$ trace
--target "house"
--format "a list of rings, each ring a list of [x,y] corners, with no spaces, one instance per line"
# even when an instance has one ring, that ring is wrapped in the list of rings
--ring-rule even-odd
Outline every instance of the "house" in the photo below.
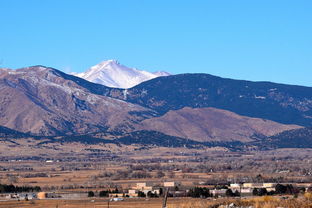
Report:
[[[164,182],[164,187],[169,188],[169,187],[173,187],[180,186],[180,183],[171,181],[172,182]]]
[[[244,183],[242,187],[245,188],[249,188],[253,189],[256,188],[265,188],[268,192],[272,191],[276,191],[275,190],[276,183]]]
[[[276,184],[277,183],[244,183],[243,186],[245,188],[275,188]]]
[[[126,195],[129,195],[131,197],[136,197],[138,196],[138,192],[140,191],[144,193],[146,195],[148,195],[149,192],[153,194],[155,194],[159,195],[160,193],[160,189],[156,189],[153,187],[153,183],[151,182],[143,182],[139,183],[136,183],[136,186],[132,187],[133,188],[128,190],[128,194]]]
[[[43,199],[47,198],[47,193],[45,192],[39,192],[37,195],[38,200],[39,199]]]
[[[180,191],[169,191],[169,196],[176,197],[186,197],[187,195],[187,190],[182,190]]]
[[[123,197],[126,195],[123,193],[110,193],[109,196],[111,199],[112,197],[117,198]]]
[[[245,183],[241,186],[243,186],[243,188],[263,188],[263,183]]]
[[[278,184],[274,183],[263,183],[263,188],[272,188],[276,186]]]
[[[214,190],[210,190],[210,193],[215,197],[227,196],[226,195],[226,191],[229,189],[212,189]]]
[[[10,194],[5,197],[7,199],[19,198],[19,195],[17,194]]]
[[[236,184],[230,184],[230,188],[233,189],[240,189],[241,188],[241,184],[240,184],[234,183]]]
[[[234,188],[230,187],[230,188],[234,194],[236,191],[242,195],[240,196],[248,196],[252,195],[253,191],[253,189],[251,188],[236,188],[238,187]]]
[[[263,188],[267,188],[266,189],[268,192],[273,191],[275,191],[275,186],[278,184],[274,183],[263,183]]]
[[[37,197],[36,196],[36,195],[32,193],[27,193],[25,194],[20,194],[19,197],[20,200],[31,200]]]
[[[130,197],[138,197],[138,190],[134,189],[131,189],[127,191],[129,192],[125,195],[128,195]]]
[[[138,190],[132,189],[128,190],[128,193],[131,194],[137,194],[138,192]]]
[[[35,198],[37,198],[35,193],[13,193],[15,194],[10,194],[5,197],[7,199],[12,199],[27,200],[31,200]]]
[[[135,187],[132,188],[136,190],[142,190],[140,191],[147,190],[151,191],[153,188],[153,184],[150,182],[145,182],[141,183],[137,183]]]

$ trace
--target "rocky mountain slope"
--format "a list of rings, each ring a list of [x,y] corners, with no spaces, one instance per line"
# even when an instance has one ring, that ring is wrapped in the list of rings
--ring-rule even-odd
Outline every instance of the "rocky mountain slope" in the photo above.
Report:
[[[0,70],[0,125],[24,132],[29,132],[40,135],[75,134],[107,130],[118,130],[127,129],[130,123],[140,120],[146,115],[153,113],[152,111],[143,107],[123,101],[102,95],[108,89],[103,86],[90,83],[82,79],[65,74],[55,69],[39,66],[24,68],[15,71],[6,69]]]
[[[116,88],[130,88],[143,82],[160,76],[167,76],[171,75],[167,72],[160,71],[153,73],[147,71],[139,70],[134,68],[130,68],[120,64],[115,60],[107,60],[109,61],[104,61],[92,67],[85,72],[81,73],[75,74],[74,75],[92,82],[104,85],[109,87]]]
[[[270,138],[285,131],[292,130],[311,125],[312,119],[312,88],[263,82],[254,82],[226,79],[206,74],[188,74],[159,77],[142,83],[129,89],[110,88],[106,86],[90,82],[75,76],[69,75],[52,68],[41,66],[34,66],[16,70],[0,69],[0,125],[4,130],[3,136],[18,135],[14,130],[22,132],[23,136],[31,134],[42,136],[63,136],[64,141],[107,142],[124,138],[123,142],[151,144],[148,140],[152,140],[160,145],[162,138],[166,141],[172,139],[181,145],[192,144],[199,144],[217,146],[252,144],[263,146],[266,141],[273,143],[280,140]]]

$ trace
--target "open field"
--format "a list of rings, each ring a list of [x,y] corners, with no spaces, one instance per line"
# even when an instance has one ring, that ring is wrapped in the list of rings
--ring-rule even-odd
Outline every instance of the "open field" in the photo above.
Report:
[[[14,201],[0,202],[0,208],[59,208],[108,208],[106,207],[115,208],[157,208],[161,207],[162,202],[162,198],[155,199],[128,199],[124,201],[116,202],[110,202],[106,199],[84,200],[45,200],[23,201]],[[238,206],[251,206],[255,208],[274,208],[278,207],[297,208],[312,208],[312,202],[305,199],[292,199],[282,200],[278,198],[268,197],[259,197],[257,198],[253,198],[238,200],[240,199],[204,199],[182,198],[169,198],[167,205],[168,208],[207,208],[218,207],[222,208],[222,205],[228,205],[232,203]]]
[[[65,145],[61,148],[68,148],[69,151],[62,152],[52,148],[50,152],[46,152],[42,149],[36,151],[20,151],[20,155],[15,156],[4,152],[0,153],[0,184],[13,184],[17,186],[40,186],[43,192],[68,194],[75,193],[81,194],[82,198],[77,197],[67,198],[22,201],[0,201],[0,208],[27,207],[37,208],[41,207],[48,208],[64,207],[73,208],[95,208],[107,207],[108,197],[98,197],[100,191],[117,188],[123,193],[139,182],[151,182],[158,188],[165,181],[175,181],[181,183],[181,190],[198,186],[211,188],[237,182],[254,182],[299,183],[306,187],[311,187],[312,179],[312,164],[310,160],[312,153],[311,149],[281,149],[266,151],[232,152],[220,148],[208,149],[160,148],[137,149],[135,147],[130,151],[123,150],[123,146],[115,153],[104,151],[110,148],[106,146],[79,145],[79,149],[74,143],[69,146]],[[236,199],[221,198],[216,200],[211,197],[207,199],[181,198],[168,198],[168,208],[194,208],[211,207],[232,202],[244,205],[251,205],[256,208],[291,207],[307,208],[312,207],[311,202],[303,197],[303,193],[299,192],[297,200],[291,196],[285,200],[278,197],[266,199],[258,199],[254,197],[247,200],[243,200],[238,203]],[[125,199],[125,201],[111,202],[110,207],[148,208],[161,207],[162,202],[161,198],[149,198]],[[87,191],[92,191],[96,194],[96,198],[87,198]],[[70,152],[74,148],[82,150]]]
[[[310,159],[312,156],[312,151],[308,149],[280,149],[272,151],[252,151],[239,153],[213,149],[199,150],[188,150],[181,148],[151,148],[153,149],[125,152],[116,155],[110,155],[92,154],[84,152],[74,152],[70,155],[59,154],[53,155],[38,154],[32,153],[37,158],[33,158],[29,155],[7,156],[1,158],[0,165],[0,183],[5,184],[40,186],[44,190],[66,190],[83,188],[85,192],[87,188],[96,190],[108,187],[117,187],[127,188],[138,182],[147,181],[151,181],[155,183],[159,183],[170,180],[177,181],[181,181],[183,186],[193,186],[207,184],[216,184],[234,182],[289,182],[312,183],[312,163]],[[95,147],[89,146],[84,149],[92,148],[96,149]]]
[[[140,207],[145,207],[156,208],[160,207],[162,202],[161,199],[152,199],[146,200],[144,199],[130,200],[119,202],[109,202],[109,205],[107,199],[102,200],[104,199],[99,200],[99,199],[92,201],[94,200],[87,199],[89,200],[39,200],[24,202],[26,201],[15,202],[17,201],[0,202],[0,207],[3,208],[17,208],[15,207],[24,208],[28,207],[35,208],[57,208],[55,207],[62,208],[103,208],[112,207],[116,208],[127,207],[131,208]]]

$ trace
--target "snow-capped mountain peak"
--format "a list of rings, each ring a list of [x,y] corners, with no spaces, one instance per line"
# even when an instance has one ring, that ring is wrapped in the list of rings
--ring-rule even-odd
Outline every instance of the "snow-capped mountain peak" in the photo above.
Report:
[[[104,61],[96,65],[91,67],[89,70],[95,70],[100,69],[104,67],[111,67],[120,65],[118,61],[116,60],[106,60],[108,61]]]
[[[108,60],[100,63],[92,67],[85,72],[77,74],[73,74],[79,77],[83,78],[91,82],[92,82],[115,88],[130,88],[143,82],[160,76],[169,76],[170,74],[166,72],[158,72],[152,73],[147,71],[139,70],[135,68],[130,68],[126,66],[122,65],[116,60]]]

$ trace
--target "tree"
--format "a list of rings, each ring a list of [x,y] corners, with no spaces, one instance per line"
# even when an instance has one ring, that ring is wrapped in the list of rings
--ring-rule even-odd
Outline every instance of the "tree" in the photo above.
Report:
[[[150,191],[147,193],[147,197],[151,198],[155,197],[159,197],[158,196],[157,194]]]
[[[226,193],[225,193],[227,197],[233,197],[234,195],[234,194],[231,189],[227,189]]]
[[[253,190],[253,195],[258,196],[260,196],[267,195],[267,191],[266,188],[258,188],[260,189],[256,188]]]
[[[23,186],[21,187],[12,185],[12,184],[10,185],[0,184],[0,193],[17,192],[37,192],[41,191],[41,188],[38,186],[33,187],[31,186]]]
[[[109,191],[105,190],[99,192],[99,197],[108,197],[109,193]]]
[[[161,187],[159,190],[159,195],[162,196],[163,194],[163,189]]]
[[[114,191],[112,192],[115,193],[119,193],[119,191],[117,187],[116,187]]]
[[[146,197],[146,194],[144,192],[140,191],[138,191],[138,197]]]
[[[188,194],[188,196],[195,198],[206,198],[211,196],[209,190],[210,189],[198,187],[196,187],[192,189],[191,188]]]
[[[5,191],[5,186],[4,186],[0,184],[0,193],[5,193],[6,189]]]
[[[281,184],[277,184],[275,187],[275,192],[278,194],[285,194],[287,190],[287,187]]]
[[[260,188],[258,194],[259,192],[259,196],[262,196],[267,194],[267,192],[266,188]]]
[[[294,194],[299,191],[295,190],[295,189],[291,184],[287,184],[289,185],[286,185],[286,190],[287,188],[286,193],[289,194]]]
[[[94,197],[95,195],[93,191],[89,191],[88,193],[88,197]]]
[[[236,197],[240,196],[240,193],[237,189],[234,194],[234,196],[238,196]]]

